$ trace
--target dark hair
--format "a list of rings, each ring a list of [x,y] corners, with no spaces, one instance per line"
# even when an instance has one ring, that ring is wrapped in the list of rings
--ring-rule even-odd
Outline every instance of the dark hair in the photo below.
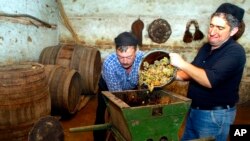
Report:
[[[137,50],[138,41],[135,35],[129,32],[124,32],[120,34],[115,38],[116,49],[122,52],[126,51],[128,48],[128,46],[133,46],[135,50],[136,48]]]

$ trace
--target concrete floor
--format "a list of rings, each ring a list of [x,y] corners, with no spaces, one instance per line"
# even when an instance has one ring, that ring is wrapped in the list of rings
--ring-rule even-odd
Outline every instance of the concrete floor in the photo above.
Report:
[[[92,125],[94,124],[96,107],[97,107],[97,96],[93,96],[84,107],[71,118],[67,119],[64,119],[60,120],[64,129],[65,137],[65,141],[93,141],[92,132],[93,131],[85,132],[77,132],[73,133],[69,132],[69,128],[84,126]],[[238,105],[237,109],[237,114],[235,123],[238,124],[250,124],[250,101],[249,101],[242,104]],[[180,129],[180,132],[182,132],[182,129]]]
[[[92,96],[85,106],[72,117],[68,119],[62,119],[60,120],[64,129],[65,137],[65,141],[93,141],[93,136],[92,131],[88,132],[73,132],[75,133],[69,132],[69,128],[79,127],[84,126],[93,125],[95,120],[95,114],[97,106],[97,96]]]

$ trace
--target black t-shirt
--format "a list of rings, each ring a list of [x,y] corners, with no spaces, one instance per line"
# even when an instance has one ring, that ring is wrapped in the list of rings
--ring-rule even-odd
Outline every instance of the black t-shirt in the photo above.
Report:
[[[239,89],[239,86],[242,76],[246,59],[245,51],[243,47],[232,39],[231,38],[223,44],[220,48],[211,51],[211,45],[207,43],[200,49],[192,64],[196,66],[204,69],[211,84],[213,88],[207,88],[202,86],[193,80],[190,81],[188,93],[188,97],[192,99],[192,104],[199,106],[217,106],[229,104],[234,104],[238,101],[239,97],[238,93]]]

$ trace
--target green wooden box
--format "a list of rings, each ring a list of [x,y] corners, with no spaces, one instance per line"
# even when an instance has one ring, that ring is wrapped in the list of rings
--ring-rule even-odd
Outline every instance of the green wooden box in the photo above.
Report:
[[[130,90],[128,91],[115,92],[103,91],[102,93],[105,99],[108,111],[110,115],[110,119],[111,129],[115,136],[116,140],[123,141],[158,141],[162,138],[166,138],[170,141],[179,141],[178,134],[179,130],[184,120],[190,106],[191,100],[181,95],[176,94],[172,92],[164,90],[156,90],[150,93],[148,90]]]

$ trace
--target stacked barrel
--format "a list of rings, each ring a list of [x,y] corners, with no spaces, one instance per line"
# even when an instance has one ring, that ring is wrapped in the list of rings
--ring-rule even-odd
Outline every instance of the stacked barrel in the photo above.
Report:
[[[47,47],[43,49],[39,57],[39,62],[24,62],[12,64],[1,65],[0,68],[0,141],[27,141],[28,135],[35,122],[36,122],[43,117],[53,115],[57,116],[72,115],[78,111],[81,104],[86,104],[90,98],[91,95],[95,95],[98,90],[98,83],[101,71],[101,59],[100,52],[96,48],[86,47],[80,45],[70,44],[62,44],[55,46]]]
[[[79,103],[82,90],[82,83],[80,75],[76,70],[63,67],[64,66],[56,65],[45,65],[47,80],[49,86],[49,90],[51,99],[51,114],[53,115],[57,115],[62,116],[74,114],[77,110],[77,107]]]
[[[79,106],[85,106],[80,103],[86,104],[90,97],[90,95],[95,95],[98,90],[98,82],[100,77],[101,69],[101,56],[99,50],[95,48],[82,46],[83,45],[71,44],[61,44],[56,46],[52,46],[44,48],[40,55],[39,59],[39,63],[44,64],[47,71],[48,78],[48,82],[50,87],[50,91],[52,102],[52,114],[74,114]],[[64,76],[69,75],[71,76]]]

